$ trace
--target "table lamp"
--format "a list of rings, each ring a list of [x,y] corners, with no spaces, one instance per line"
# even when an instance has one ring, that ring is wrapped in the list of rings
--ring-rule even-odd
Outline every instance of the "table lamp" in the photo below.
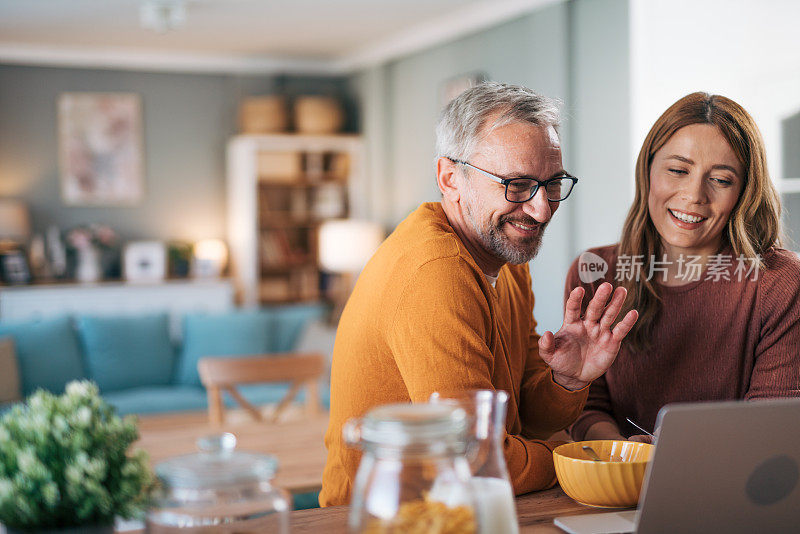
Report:
[[[217,278],[221,276],[227,263],[228,255],[227,245],[222,240],[216,239],[205,239],[198,242],[194,245],[193,272],[194,276],[200,278]]]
[[[322,270],[340,275],[338,281],[338,287],[332,288],[331,295],[334,304],[334,308],[331,319],[333,323],[337,320],[352,289],[357,276],[369,260],[384,238],[384,232],[381,226],[376,223],[368,221],[351,219],[325,221],[319,228],[319,263]]]

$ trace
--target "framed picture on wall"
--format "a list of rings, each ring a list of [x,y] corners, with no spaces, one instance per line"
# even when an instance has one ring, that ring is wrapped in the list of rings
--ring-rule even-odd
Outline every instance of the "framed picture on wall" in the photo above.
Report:
[[[139,95],[130,93],[63,93],[58,100],[60,178],[62,198],[65,204],[76,206],[133,205],[141,201],[144,193],[143,180],[143,153],[141,100]]]

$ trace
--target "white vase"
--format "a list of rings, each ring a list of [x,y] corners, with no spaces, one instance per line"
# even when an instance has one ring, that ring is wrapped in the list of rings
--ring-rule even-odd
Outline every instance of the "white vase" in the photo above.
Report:
[[[76,279],[80,282],[95,282],[101,279],[100,255],[98,250],[92,245],[87,247],[79,248],[77,251]]]

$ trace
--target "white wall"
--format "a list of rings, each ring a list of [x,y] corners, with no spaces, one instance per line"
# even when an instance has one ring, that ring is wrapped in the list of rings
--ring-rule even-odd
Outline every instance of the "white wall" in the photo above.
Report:
[[[632,132],[629,161],[634,161],[644,137],[652,124],[667,107],[682,96],[698,90],[725,95],[737,101],[749,111],[759,125],[767,146],[769,167],[774,180],[784,178],[780,121],[800,110],[800,3],[792,0],[630,0],[631,48]],[[792,184],[780,184],[787,187],[797,187]]]
[[[627,2],[591,0],[571,3],[571,95],[569,120],[572,134],[569,140],[571,151],[574,155],[569,168],[580,180],[574,194],[568,201],[573,204],[574,228],[571,250],[571,259],[587,248],[615,243],[619,240],[623,223],[633,197],[628,147],[630,143],[630,121],[628,11]]]

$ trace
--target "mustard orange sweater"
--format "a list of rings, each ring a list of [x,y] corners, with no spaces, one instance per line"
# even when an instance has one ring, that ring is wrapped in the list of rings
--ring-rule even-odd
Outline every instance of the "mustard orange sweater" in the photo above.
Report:
[[[440,204],[428,203],[415,210],[384,242],[363,271],[341,317],[335,343],[331,381],[331,421],[325,438],[328,454],[320,497],[321,506],[348,504],[361,452],[347,447],[342,438],[342,426],[347,419],[360,416],[377,405],[396,402],[425,402],[433,391],[451,392],[477,388],[504,390],[510,395],[504,449],[513,485],[517,494],[550,487],[556,482],[551,451],[557,442],[540,441],[571,424],[581,411],[589,388],[573,393],[554,383],[549,369],[539,356],[528,265],[504,265],[495,288],[488,282],[451,227]]]

